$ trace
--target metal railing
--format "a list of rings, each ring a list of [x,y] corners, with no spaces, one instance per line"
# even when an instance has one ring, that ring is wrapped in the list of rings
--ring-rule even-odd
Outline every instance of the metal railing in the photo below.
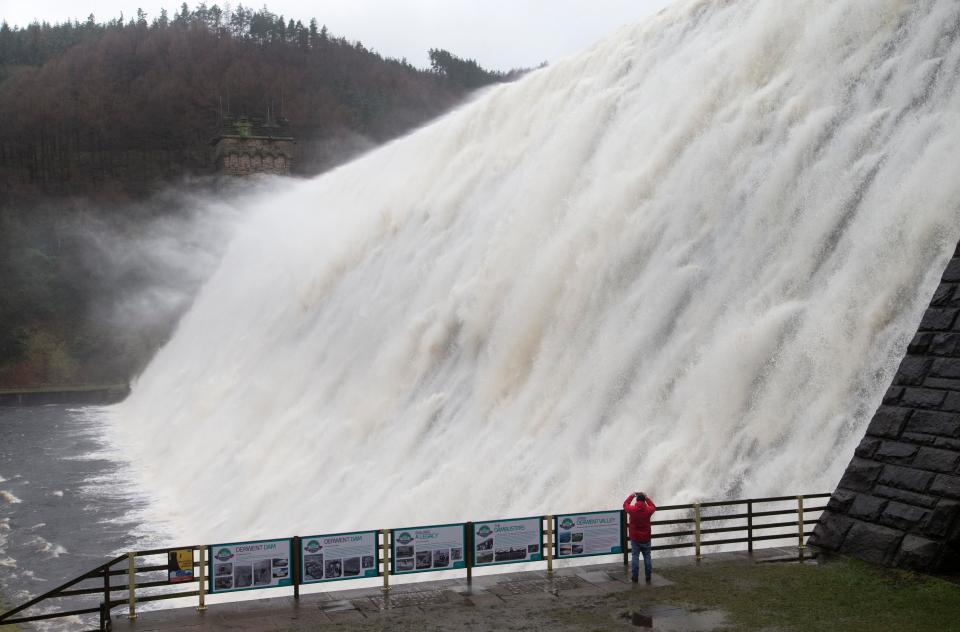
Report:
[[[111,629],[111,614],[114,608],[126,606],[128,618],[137,618],[137,605],[168,599],[197,597],[197,610],[205,610],[208,578],[206,572],[211,552],[206,544],[136,551],[119,556],[79,576],[0,615],[0,626],[19,624],[72,616],[99,614],[99,631]],[[827,506],[805,506],[805,500],[830,498],[829,492],[809,495],[773,497],[659,506],[652,524],[653,550],[693,549],[696,560],[701,560],[704,547],[731,547],[737,544],[746,544],[746,550],[752,553],[756,542],[791,539],[797,541],[798,559],[804,559],[805,540],[812,532],[806,528],[818,522],[810,514],[822,512]],[[156,578],[158,573],[168,573],[170,553],[184,550],[193,551],[193,568],[200,571],[182,582]],[[555,515],[540,516],[542,523],[541,549],[549,572],[553,571],[558,544]],[[391,572],[389,564],[391,529],[378,530],[377,576],[382,577],[384,591],[388,591]],[[72,603],[67,608],[26,616],[22,612],[59,599],[99,599],[100,605],[79,607]],[[293,536],[293,589],[295,599],[300,597],[300,537]],[[621,545],[623,564],[628,563],[627,521],[621,510]],[[472,554],[473,536],[470,528],[467,537],[466,575],[469,581],[473,572]],[[164,564],[145,561],[163,555]],[[176,590],[185,586],[191,586],[190,590]],[[783,521],[782,516],[795,516]]]

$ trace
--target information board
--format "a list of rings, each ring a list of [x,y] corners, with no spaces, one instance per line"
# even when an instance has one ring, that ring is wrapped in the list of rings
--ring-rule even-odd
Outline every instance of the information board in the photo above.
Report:
[[[193,549],[180,549],[168,551],[168,582],[173,583],[191,582],[194,578],[193,563]]]
[[[394,529],[392,537],[391,573],[400,574],[448,569],[465,568],[464,550],[465,532],[465,524],[454,524]]]
[[[622,553],[621,528],[621,519],[622,515],[619,510],[609,512],[592,512],[576,514],[557,515],[555,519],[557,527],[556,558],[565,558]]]
[[[276,587],[292,585],[291,539],[243,542],[212,545],[210,549],[210,592],[215,593]]]
[[[301,558],[302,562],[301,583],[306,584],[377,576],[378,539],[376,531],[311,536],[303,537],[301,541]]]
[[[474,566],[479,566],[536,561],[542,560],[542,523],[540,517],[525,518],[478,522],[474,524]]]

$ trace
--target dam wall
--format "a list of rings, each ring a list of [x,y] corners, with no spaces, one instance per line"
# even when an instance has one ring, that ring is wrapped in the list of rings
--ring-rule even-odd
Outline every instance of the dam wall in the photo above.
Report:
[[[811,538],[812,545],[880,564],[934,572],[960,569],[960,380],[960,246],[947,267],[894,378]]]

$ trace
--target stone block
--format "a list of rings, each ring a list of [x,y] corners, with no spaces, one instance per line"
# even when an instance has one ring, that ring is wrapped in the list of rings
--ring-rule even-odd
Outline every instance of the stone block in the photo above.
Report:
[[[940,410],[955,412],[960,412],[960,393],[954,392],[949,392]]]
[[[912,412],[911,409],[882,405],[877,411],[870,423],[867,430],[867,434],[872,436],[896,438],[900,433]]]
[[[928,307],[918,328],[923,331],[943,331],[950,330],[955,320],[959,310],[951,308]]]
[[[836,551],[841,549],[844,539],[853,524],[851,519],[843,515],[829,511],[824,511],[809,539],[810,544],[827,550]]]
[[[912,468],[893,465],[885,465],[880,475],[878,480],[884,485],[917,492],[924,492],[934,477],[932,473]]]
[[[885,463],[909,463],[918,452],[918,446],[897,441],[883,441],[873,456],[874,460],[881,461]]]
[[[848,489],[855,491],[867,491],[871,488],[884,466],[879,463],[854,457],[843,476],[838,487]]]
[[[938,356],[956,356],[960,345],[960,334],[952,333],[940,333],[934,334],[926,353]]]
[[[942,404],[947,395],[946,391],[922,388],[906,388],[901,398],[900,405],[902,406],[918,408],[937,408]]]
[[[953,284],[947,283],[941,283],[936,290],[931,300],[930,305],[941,307],[948,306],[954,293],[955,287]]]
[[[941,472],[953,472],[960,460],[960,454],[949,450],[940,449],[928,447],[924,447],[919,450],[913,463],[915,467]]]
[[[931,508],[937,505],[938,499],[932,496],[885,486],[881,485],[877,485],[870,492],[876,496],[904,502],[910,504],[924,507]]]
[[[920,385],[923,381],[933,364],[933,359],[918,355],[914,356],[908,355],[902,361],[893,381],[894,385]]]
[[[910,417],[905,428],[909,432],[923,433],[949,437],[957,437],[960,433],[960,414],[948,412],[922,411],[915,411]]]
[[[940,543],[912,534],[907,534],[900,545],[900,550],[894,562],[894,566],[915,570],[921,570],[933,571],[936,565],[941,547]]]
[[[960,259],[954,257],[948,264],[943,274],[941,285],[945,282],[955,282],[960,281]]]
[[[906,432],[905,432],[900,435],[901,440],[918,445],[934,445],[938,437],[934,435]]]
[[[855,521],[847,533],[840,548],[840,552],[851,555],[872,563],[881,564],[887,564],[891,562],[898,546],[903,538],[902,532],[883,526],[859,521]]]
[[[929,373],[930,377],[955,378],[960,378],[960,358],[949,357],[951,358],[937,358],[932,362]]]
[[[948,391],[960,391],[960,379],[951,379],[945,378],[927,377],[923,382],[923,386],[929,388],[940,389]]]
[[[956,476],[944,474],[938,474],[930,487],[930,493],[934,495],[945,496],[951,498],[960,498],[960,476]]]
[[[937,437],[934,442],[934,445],[944,449],[956,451],[960,451],[960,439],[947,438],[943,437]]]
[[[876,498],[866,494],[858,494],[851,505],[848,511],[849,516],[872,522],[876,520],[889,502],[885,499],[880,498]]]
[[[904,391],[904,387],[891,386],[886,392],[883,398],[882,403],[888,405],[894,405],[898,403],[900,397]]]
[[[903,503],[895,502],[890,502],[883,511],[878,522],[903,531],[909,531],[919,527],[928,514],[927,510]]]
[[[864,437],[858,446],[855,450],[855,456],[862,458],[871,458],[881,443],[880,439],[868,437]]]
[[[943,537],[954,520],[960,510],[960,503],[942,499],[937,504],[933,510],[929,512],[926,518],[920,526],[923,533],[929,536],[938,537]]]
[[[831,511],[841,513],[846,513],[853,501],[857,497],[857,493],[852,491],[838,488],[832,494],[827,504],[828,511]]]

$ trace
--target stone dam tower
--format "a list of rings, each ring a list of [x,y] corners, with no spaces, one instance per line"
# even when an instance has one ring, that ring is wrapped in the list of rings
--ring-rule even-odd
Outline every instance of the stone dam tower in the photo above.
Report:
[[[213,148],[213,161],[218,174],[234,176],[246,176],[259,173],[278,175],[288,175],[295,158],[296,142],[289,134],[284,120],[274,121],[269,116],[265,119],[225,116],[218,134],[210,141]]]

